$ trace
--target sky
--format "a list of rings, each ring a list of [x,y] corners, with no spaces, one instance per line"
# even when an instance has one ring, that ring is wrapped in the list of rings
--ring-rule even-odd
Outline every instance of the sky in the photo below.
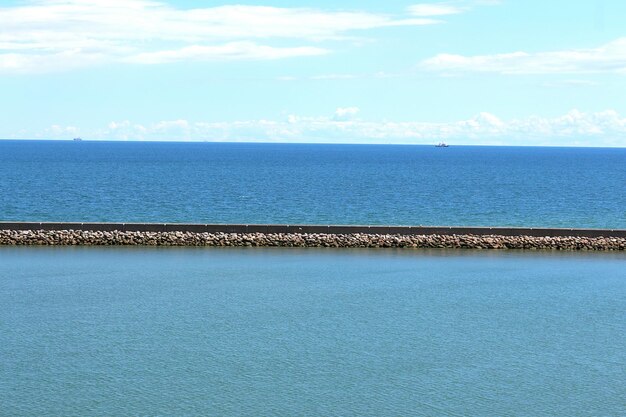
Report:
[[[28,139],[134,140],[433,144],[442,141],[458,145],[626,146],[626,0],[465,0],[437,2],[415,1],[241,0],[237,2],[189,0],[0,0],[0,139]]]

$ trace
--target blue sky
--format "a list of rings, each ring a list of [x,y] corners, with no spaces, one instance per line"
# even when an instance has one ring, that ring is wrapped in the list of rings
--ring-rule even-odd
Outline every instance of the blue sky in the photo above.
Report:
[[[66,139],[81,135],[84,139],[368,143],[430,143],[579,146],[626,146],[626,2],[619,0],[466,0],[442,2],[398,1],[243,1],[46,0],[0,1],[0,137],[23,139]]]

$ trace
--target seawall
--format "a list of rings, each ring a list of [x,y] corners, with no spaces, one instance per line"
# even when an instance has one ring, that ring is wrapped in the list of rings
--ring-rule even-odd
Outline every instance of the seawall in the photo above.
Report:
[[[456,227],[311,225],[226,225],[204,224],[128,223],[50,223],[28,222],[0,222],[0,245],[139,245],[162,246],[277,246],[286,247],[419,248],[517,249],[574,250],[603,250],[622,251],[626,249],[626,229],[573,229],[539,228]]]

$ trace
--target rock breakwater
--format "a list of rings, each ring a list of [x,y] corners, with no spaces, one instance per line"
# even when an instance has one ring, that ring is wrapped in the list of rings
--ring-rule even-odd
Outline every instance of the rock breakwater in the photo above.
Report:
[[[553,250],[622,251],[626,249],[626,238],[622,237],[534,236],[470,235],[449,235],[437,234],[421,235],[367,234],[363,233],[341,234],[309,233],[201,233],[177,231],[173,232],[102,231],[68,230],[0,230],[0,245],[123,245],[168,246],[249,247],[323,247],[346,248],[439,248],[462,249],[502,249]]]

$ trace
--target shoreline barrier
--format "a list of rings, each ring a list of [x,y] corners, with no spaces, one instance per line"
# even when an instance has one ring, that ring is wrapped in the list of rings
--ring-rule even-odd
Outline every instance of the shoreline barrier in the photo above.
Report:
[[[61,246],[106,246],[111,245],[237,247],[249,246],[262,247],[320,247],[343,248],[425,248],[480,249],[559,250],[570,251],[626,251],[626,229],[584,229],[469,227],[380,226],[320,225],[245,225],[138,223],[74,223],[0,222],[0,246],[32,245]]]
[[[379,235],[433,235],[512,236],[549,237],[626,238],[626,229],[547,228],[509,227],[436,226],[394,226],[372,225],[297,225],[275,224],[202,224],[180,223],[109,223],[87,222],[0,222],[0,230],[29,231],[58,231],[125,232],[149,232],[164,233],[177,232],[192,233],[277,234],[316,234],[339,235],[356,234]]]

